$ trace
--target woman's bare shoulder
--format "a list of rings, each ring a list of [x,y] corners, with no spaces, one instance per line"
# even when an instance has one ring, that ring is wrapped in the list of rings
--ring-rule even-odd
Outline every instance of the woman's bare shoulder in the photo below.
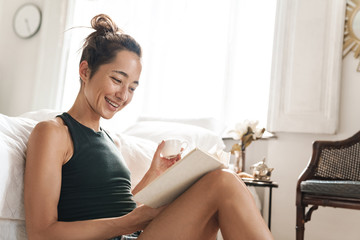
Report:
[[[68,135],[68,128],[60,118],[56,118],[54,119],[48,120],[40,122],[36,125],[31,134],[32,135],[36,135],[37,137],[46,138],[46,139],[51,138],[66,138]]]
[[[31,134],[28,143],[28,151],[31,153],[35,153],[35,156],[38,156],[47,152],[49,154],[57,154],[63,162],[63,163],[67,161],[72,154],[72,141],[67,127],[64,123],[61,118],[56,118],[49,120],[40,122],[36,125]]]

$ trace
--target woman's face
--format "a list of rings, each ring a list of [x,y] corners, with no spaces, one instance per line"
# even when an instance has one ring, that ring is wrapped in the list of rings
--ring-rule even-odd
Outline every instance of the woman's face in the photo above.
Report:
[[[98,114],[105,119],[109,119],[113,117],[115,113],[124,108],[132,99],[135,90],[139,84],[139,79],[142,67],[141,65],[140,58],[134,53],[123,49],[122,51],[118,52],[115,59],[110,63],[101,65],[91,79],[84,80],[84,93],[89,106]],[[91,74],[87,74],[88,77]]]

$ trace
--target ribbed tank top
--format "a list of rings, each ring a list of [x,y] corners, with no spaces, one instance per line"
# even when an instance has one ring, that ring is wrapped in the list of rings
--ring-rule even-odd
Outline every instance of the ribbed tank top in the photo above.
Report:
[[[74,151],[73,155],[69,161],[63,165],[62,170],[61,190],[58,208],[58,221],[73,221],[115,217],[121,216],[130,212],[136,207],[136,203],[132,199],[130,177],[130,172],[120,152],[108,134],[103,130],[97,132],[83,125],[70,116],[67,112],[58,116],[64,121],[68,128],[73,142]]]

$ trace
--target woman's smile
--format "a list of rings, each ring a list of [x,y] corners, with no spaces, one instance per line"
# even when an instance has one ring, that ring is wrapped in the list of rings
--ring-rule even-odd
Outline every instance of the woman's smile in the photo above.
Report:
[[[109,63],[101,65],[95,73],[90,79],[89,75],[84,74],[84,96],[89,104],[91,111],[93,111],[101,117],[108,119],[112,118],[114,114],[118,112],[131,102],[134,92],[138,85],[141,71],[141,64],[140,59],[136,54],[126,50],[122,50],[117,53],[113,61]],[[86,62],[82,65],[85,71],[89,71]]]
[[[118,104],[115,102],[110,100],[109,98],[105,97],[106,102],[114,109],[114,111],[118,109],[120,106],[120,104]]]

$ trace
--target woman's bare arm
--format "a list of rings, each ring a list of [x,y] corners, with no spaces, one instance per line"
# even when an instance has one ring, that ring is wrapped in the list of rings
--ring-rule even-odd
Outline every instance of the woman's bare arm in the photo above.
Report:
[[[159,176],[170,167],[175,163],[181,159],[181,158],[180,154],[175,157],[171,159],[168,159],[160,157],[160,153],[164,146],[164,141],[162,141],[158,146],[153,158],[151,165],[149,169],[141,180],[135,187],[132,191],[134,195],[141,190],[156,178]]]
[[[159,210],[141,207],[122,217],[115,218],[70,222],[62,222],[58,221],[57,207],[60,195],[62,165],[72,156],[72,143],[67,128],[60,122],[53,120],[52,121],[42,122],[35,127],[29,139],[26,161],[25,176],[25,191],[24,195],[25,201],[26,226],[29,239],[108,239],[115,236],[131,233],[143,228],[157,215]]]

